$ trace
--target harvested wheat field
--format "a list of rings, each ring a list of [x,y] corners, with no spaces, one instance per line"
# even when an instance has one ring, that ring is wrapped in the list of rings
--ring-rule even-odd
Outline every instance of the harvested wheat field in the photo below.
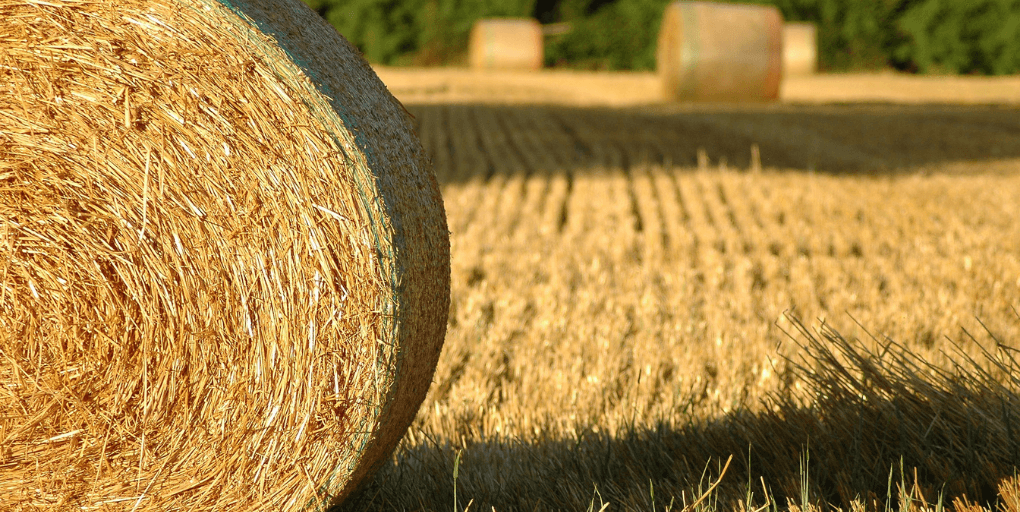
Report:
[[[1020,364],[1020,111],[1012,106],[931,104],[587,107],[434,102],[408,106],[443,189],[451,233],[452,301],[447,340],[430,394],[394,457],[364,490],[350,510],[776,510],[835,507],[845,510],[968,510],[968,504],[1017,511],[1015,468],[1020,460]]]

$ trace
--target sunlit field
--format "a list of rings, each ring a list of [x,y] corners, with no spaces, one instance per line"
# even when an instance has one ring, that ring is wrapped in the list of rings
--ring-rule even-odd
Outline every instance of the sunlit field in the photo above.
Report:
[[[878,510],[962,510],[968,503],[1016,511],[1015,468],[1020,460],[1020,394],[1015,347],[1020,343],[1020,112],[1010,106],[923,104],[581,107],[469,103],[407,104],[443,187],[452,242],[452,302],[446,343],[430,393],[398,451],[349,508],[383,510],[751,510],[813,507]]]

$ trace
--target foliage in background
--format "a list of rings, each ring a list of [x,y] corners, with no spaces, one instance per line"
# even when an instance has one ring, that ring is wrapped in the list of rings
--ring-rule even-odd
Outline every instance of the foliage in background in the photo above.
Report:
[[[899,20],[898,27],[909,37],[895,50],[894,57],[900,64],[922,72],[953,72],[991,74],[1006,74],[1020,72],[1020,0],[928,0],[912,4]]]
[[[655,65],[655,48],[661,17],[668,0],[304,0],[334,25],[373,62],[392,65],[410,64],[423,65],[457,64],[463,62],[470,27],[479,18],[505,16],[532,16],[544,23],[570,23],[570,32],[546,38],[546,65],[594,69],[652,70]],[[787,21],[809,21],[818,24],[820,68],[829,71],[893,68],[926,73],[963,73],[1004,74],[1020,72],[1020,0],[725,0],[730,2],[771,4],[778,7]]]
[[[574,11],[564,10],[562,18],[564,22],[570,23],[572,30],[563,36],[550,38],[546,46],[546,64],[594,69],[623,69],[650,70],[655,68],[656,42],[663,11],[671,0],[619,0],[604,5],[590,14],[582,9]]]
[[[824,70],[846,70],[882,68],[893,64],[888,57],[901,40],[896,24],[897,14],[908,0],[727,0],[731,3],[754,3],[776,5],[786,21],[809,21],[818,24],[820,67]],[[547,63],[589,68],[653,70],[655,65],[655,48],[662,13],[670,0],[618,0],[601,8],[591,15],[573,23],[575,29],[561,38],[549,41],[546,53]]]
[[[816,23],[818,27],[819,62],[821,70],[855,70],[884,68],[893,64],[889,59],[890,52],[900,41],[901,35],[896,26],[896,20],[904,5],[918,0],[774,0],[769,2],[777,6],[787,21],[807,21]]]
[[[534,9],[535,0],[501,0],[497,2],[482,0],[303,0],[327,19],[338,31],[359,48],[370,62],[393,65],[433,65],[455,63],[465,54],[468,35],[475,20],[486,17],[531,16]]]

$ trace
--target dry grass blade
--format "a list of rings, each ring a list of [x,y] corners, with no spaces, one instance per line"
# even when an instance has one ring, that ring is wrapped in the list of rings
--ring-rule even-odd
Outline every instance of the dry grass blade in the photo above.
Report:
[[[682,509],[682,512],[688,512],[694,510],[696,510],[699,505],[712,495],[725,475],[733,458],[733,455],[729,455],[715,482],[710,485],[696,500]]]

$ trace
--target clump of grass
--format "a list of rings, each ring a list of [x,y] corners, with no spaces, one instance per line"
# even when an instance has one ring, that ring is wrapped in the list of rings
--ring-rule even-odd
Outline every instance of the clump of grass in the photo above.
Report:
[[[463,458],[430,456],[437,448],[450,453],[451,447],[404,446],[391,466],[383,470],[371,499],[356,502],[358,508],[384,510],[407,508],[395,490],[414,483],[407,480],[412,475],[438,471],[450,475],[450,468],[429,464],[438,461],[453,462],[462,470],[457,496],[470,496],[481,510],[595,508],[611,502],[614,508],[648,510],[666,501],[687,511],[746,510],[812,510],[829,508],[884,511],[943,510],[948,502],[957,510],[977,508],[1011,510],[1020,495],[1015,473],[1019,462],[1014,418],[1020,418],[1016,350],[1000,342],[980,358],[946,352],[948,363],[939,365],[925,361],[892,340],[876,340],[876,349],[868,349],[862,341],[848,340],[827,324],[813,331],[793,317],[791,336],[800,347],[799,355],[788,360],[798,386],[791,385],[766,396],[761,411],[740,410],[712,421],[660,425],[611,434],[590,431],[572,440],[543,439],[529,444],[510,440],[465,444]],[[443,510],[453,504],[418,502],[412,508]],[[463,474],[469,460],[475,475]],[[716,460],[714,473],[703,463]],[[748,453],[748,459],[734,458],[733,453]],[[400,472],[402,482],[388,480]]]
[[[896,491],[901,507],[909,507],[915,498],[943,493],[950,499],[966,496],[980,503],[992,503],[998,498],[998,482],[1013,474],[1019,461],[1016,434],[1019,409],[1016,350],[1000,342],[989,332],[995,350],[982,350],[980,359],[968,356],[961,350],[944,354],[948,364],[937,365],[919,357],[893,340],[873,339],[878,348],[873,351],[847,339],[826,324],[814,332],[794,318],[795,335],[803,349],[798,360],[793,361],[792,371],[807,383],[806,394],[787,389],[768,398],[770,410],[762,415],[777,427],[770,436],[781,435],[785,444],[804,439],[812,440],[812,490],[821,502],[849,504],[882,488],[882,484],[888,482],[891,468],[899,465],[901,476],[912,470],[915,482],[909,488],[903,479]],[[749,439],[752,445],[766,446],[765,438]],[[969,341],[980,346],[972,336]]]

